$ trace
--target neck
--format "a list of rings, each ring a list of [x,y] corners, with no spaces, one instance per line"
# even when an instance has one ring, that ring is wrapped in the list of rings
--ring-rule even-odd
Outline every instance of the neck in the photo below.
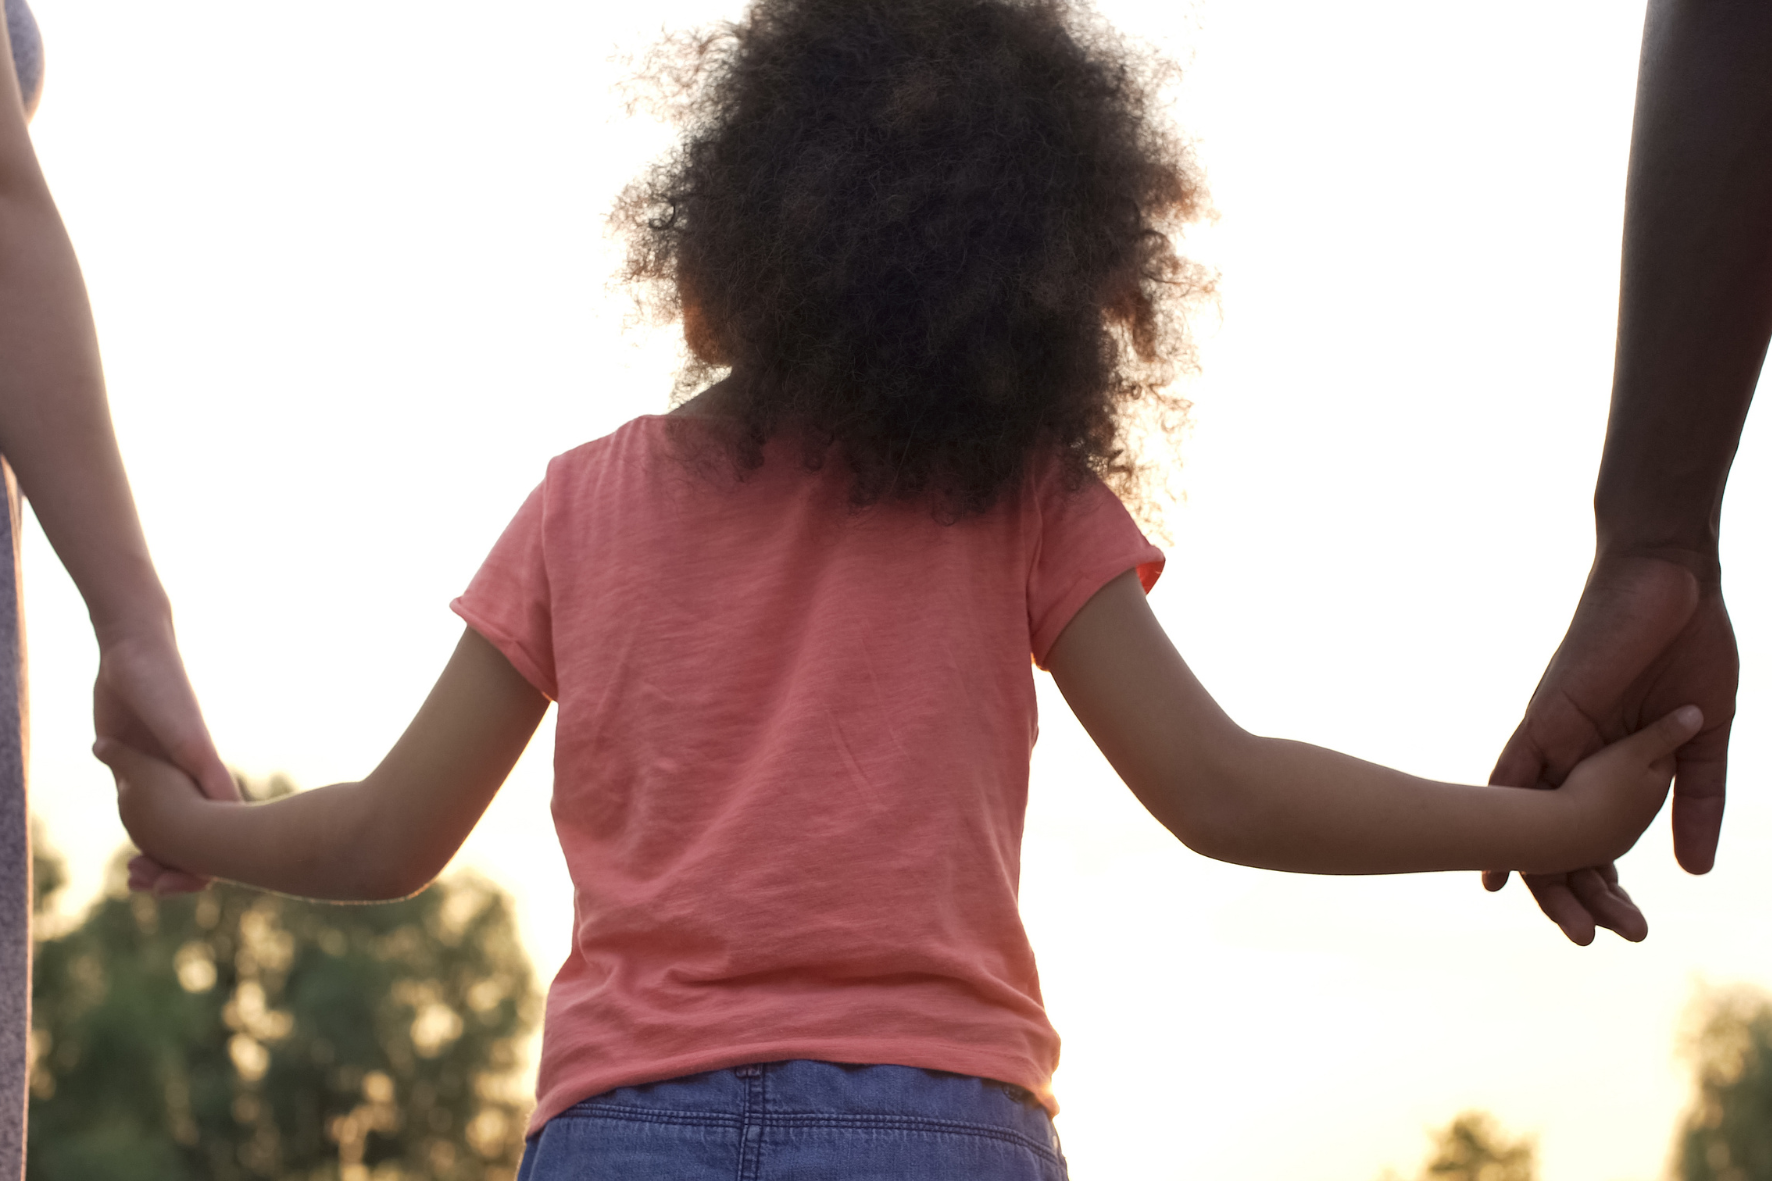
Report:
[[[730,404],[732,378],[730,375],[700,392],[670,411],[671,415],[689,417],[709,417],[722,415]]]

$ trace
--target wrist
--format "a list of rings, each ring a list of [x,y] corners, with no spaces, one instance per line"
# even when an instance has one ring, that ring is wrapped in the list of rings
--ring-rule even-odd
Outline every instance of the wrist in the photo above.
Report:
[[[1525,873],[1563,873],[1608,862],[1630,847],[1627,841],[1622,847],[1606,822],[1611,818],[1604,812],[1596,809],[1578,792],[1569,790],[1565,787],[1518,792],[1532,817],[1532,833],[1527,839],[1534,848],[1533,856],[1516,868]]]
[[[89,599],[89,617],[101,652],[120,647],[177,648],[170,601],[156,578],[149,584],[130,594],[111,596],[111,601]]]
[[[1715,586],[1721,582],[1720,559],[1714,536],[1708,544],[1692,538],[1631,532],[1609,532],[1602,526],[1597,533],[1594,572],[1598,574],[1643,562],[1660,562],[1678,566],[1686,570],[1703,586]]]
[[[202,853],[215,845],[204,837],[209,805],[188,781],[164,781],[156,771],[142,772],[139,767],[121,770],[116,760],[123,748],[113,740],[101,738],[94,746],[94,753],[118,772],[118,813],[132,841],[140,851],[164,866],[207,876],[211,872]]]
[[[151,806],[152,818],[146,821],[144,833],[153,843],[153,849],[144,847],[143,851],[167,867],[207,878],[218,876],[210,852],[219,846],[211,834],[211,826],[218,818],[213,813],[216,803],[195,795],[188,798],[180,795],[159,800]]]
[[[1621,486],[1603,469],[1594,498],[1597,553],[1601,555],[1656,557],[1685,565],[1701,578],[1714,573],[1718,561],[1722,486],[1697,490],[1662,489],[1654,492],[1634,486]]]

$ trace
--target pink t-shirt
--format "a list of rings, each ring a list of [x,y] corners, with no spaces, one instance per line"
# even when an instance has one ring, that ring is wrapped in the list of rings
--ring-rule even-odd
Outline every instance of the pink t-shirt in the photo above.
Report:
[[[1148,590],[1164,561],[1103,484],[1067,494],[1054,466],[1030,478],[989,513],[944,526],[926,508],[886,505],[853,512],[841,464],[809,473],[788,448],[742,481],[683,463],[676,441],[708,427],[695,419],[647,417],[554,459],[454,609],[559,706],[552,810],[575,890],[575,940],[548,994],[534,1129],[579,1100],[612,1088],[752,1062],[799,1058],[906,1065],[988,1077],[1026,1087],[1055,1111],[1050,1085],[1060,1043],[1043,1010],[1035,962],[1018,914],[1019,855],[1036,713],[1032,670],[1076,611],[1110,579],[1135,567]]]

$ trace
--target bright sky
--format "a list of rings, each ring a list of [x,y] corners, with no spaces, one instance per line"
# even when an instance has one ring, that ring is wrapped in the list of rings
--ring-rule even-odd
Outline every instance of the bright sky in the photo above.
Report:
[[[224,756],[255,775],[284,770],[305,786],[363,775],[397,735],[451,650],[460,625],[446,609],[552,455],[665,403],[673,341],[625,331],[602,220],[615,191],[668,137],[622,112],[611,55],[642,49],[659,28],[737,14],[736,0],[594,5],[553,0],[365,0],[348,11],[221,0],[34,0],[47,38],[49,81],[34,133],[93,291],[121,440],[195,681]],[[1608,390],[1623,179],[1642,5],[1614,0],[1496,0],[1490,3],[1103,0],[1113,18],[1192,63],[1176,115],[1197,139],[1222,218],[1189,247],[1223,271],[1221,311],[1208,320],[1169,570],[1152,603],[1203,680],[1241,723],[1447,778],[1483,779],[1562,630],[1592,554],[1588,505]],[[1679,1015],[1697,980],[1772,980],[1766,738],[1772,564],[1747,544],[1772,518],[1767,443],[1751,421],[1726,512],[1725,557],[1745,664],[1729,820],[1717,872],[1696,880],[1675,869],[1661,821],[1621,868],[1655,928],[1646,945],[1568,946],[1516,886],[1492,898],[1467,874],[1364,881],[1287,877],[1221,866],[1188,853],[1141,813],[1044,681],[1023,903],[1065,1049],[1059,1126],[1077,1178],[1360,1181],[1418,1165],[1428,1129],[1475,1105],[1541,1137],[1545,1181],[1647,1181],[1662,1174],[1687,1081],[1674,1052]],[[94,649],[74,590],[35,531],[26,541],[35,806],[73,863],[77,907],[122,839],[106,774],[87,755]],[[531,948],[544,975],[566,954],[571,898],[546,811],[552,728],[546,727],[462,855],[516,892]]]

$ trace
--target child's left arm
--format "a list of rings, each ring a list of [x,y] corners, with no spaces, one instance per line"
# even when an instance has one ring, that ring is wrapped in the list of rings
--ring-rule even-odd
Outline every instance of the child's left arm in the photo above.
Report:
[[[94,751],[115,773],[121,817],[137,847],[163,864],[195,873],[295,895],[336,900],[374,901],[404,897],[423,889],[457,851],[526,746],[549,703],[490,642],[468,628],[424,704],[397,743],[367,779],[307,791],[272,802],[246,805],[205,800],[179,769],[107,738]]]
[[[1312,745],[1248,734],[1229,718],[1194,677],[1152,613],[1136,575],[1130,571],[1110,582],[1081,608],[1050,649],[1048,666],[1074,712],[1119,774],[1155,818],[1196,851],[1218,859],[1262,868],[1325,874],[1375,874],[1503,867],[1535,872],[1561,872],[1611,861],[1628,850],[1662,805],[1673,772],[1672,753],[1696,733],[1703,719],[1696,707],[1679,710],[1589,757],[1553,792],[1433,782]]]

